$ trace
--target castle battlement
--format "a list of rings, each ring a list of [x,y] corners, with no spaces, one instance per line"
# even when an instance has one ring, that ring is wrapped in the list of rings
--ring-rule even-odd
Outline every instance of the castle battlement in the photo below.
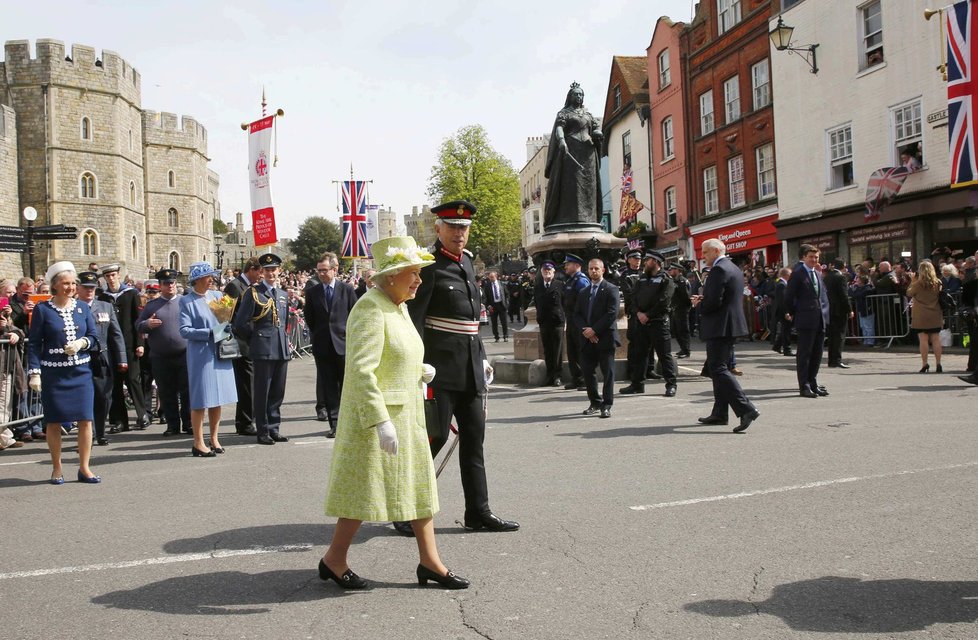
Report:
[[[194,118],[186,115],[182,116],[168,112],[142,111],[144,141],[148,144],[161,144],[194,148],[206,155],[207,143],[207,129]]]

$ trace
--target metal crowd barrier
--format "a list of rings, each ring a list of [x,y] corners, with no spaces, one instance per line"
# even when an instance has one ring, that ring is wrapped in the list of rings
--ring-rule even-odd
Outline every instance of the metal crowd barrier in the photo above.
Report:
[[[26,369],[26,339],[11,346],[9,338],[0,338],[0,429],[9,428],[16,433],[42,428],[43,416],[40,394],[30,390],[27,384]]]
[[[294,357],[301,358],[308,353],[312,346],[308,328],[301,313],[290,312],[288,316],[286,330],[291,352]]]

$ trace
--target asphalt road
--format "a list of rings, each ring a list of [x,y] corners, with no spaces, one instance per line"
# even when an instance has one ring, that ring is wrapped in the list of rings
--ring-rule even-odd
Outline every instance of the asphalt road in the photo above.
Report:
[[[163,439],[162,428],[114,436],[110,447],[96,448],[93,466],[104,484],[50,486],[46,449],[40,443],[0,453],[0,604],[0,638],[633,638],[978,638],[978,533],[974,527],[978,489],[978,427],[974,419],[977,389],[957,381],[965,356],[946,356],[946,374],[917,375],[918,355],[875,351],[848,354],[851,370],[825,369],[820,379],[832,395],[812,401],[796,396],[792,361],[756,344],[737,347],[744,386],[762,414],[744,435],[696,424],[712,404],[709,381],[693,376],[702,363],[702,349],[693,354],[675,399],[660,397],[662,385],[648,385],[646,396],[617,398],[612,419],[580,416],[587,403],[582,392],[495,386],[490,393],[487,452],[491,505],[500,516],[521,522],[519,533],[466,533],[458,524],[464,507],[454,460],[439,480],[442,511],[436,517],[439,549],[448,566],[474,583],[468,591],[452,592],[415,585],[416,547],[383,524],[365,525],[351,550],[351,565],[376,586],[368,592],[347,593],[319,580],[315,568],[333,529],[321,510],[332,446],[313,417],[314,366],[310,358],[291,364],[283,431],[292,441],[268,448],[232,434],[222,438],[228,453],[215,459],[191,459],[189,438]],[[64,475],[74,476],[77,459],[69,437]]]

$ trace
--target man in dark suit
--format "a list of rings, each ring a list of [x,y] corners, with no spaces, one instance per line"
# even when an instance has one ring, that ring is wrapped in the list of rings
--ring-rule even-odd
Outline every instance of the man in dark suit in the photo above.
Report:
[[[710,267],[709,275],[702,289],[702,294],[692,297],[693,304],[699,308],[701,338],[706,342],[707,368],[713,383],[714,405],[710,415],[699,419],[702,424],[723,425],[728,423],[728,407],[732,409],[741,421],[732,431],[739,433],[745,431],[760,414],[744,393],[728,366],[732,348],[737,337],[746,335],[748,331],[743,309],[743,272],[725,256],[725,244],[718,239],[712,238],[705,241],[702,246],[703,259]]]
[[[841,258],[834,258],[831,267],[824,277],[825,286],[829,304],[829,321],[827,329],[828,345],[828,367],[833,368],[849,368],[847,364],[842,361],[842,350],[848,321],[855,316],[850,307],[848,291],[848,280],[841,270],[845,268],[845,260]]]
[[[431,212],[437,216],[436,225],[437,238],[433,250],[435,263],[421,269],[422,282],[415,297],[407,302],[408,310],[425,346],[425,362],[435,367],[436,375],[429,387],[433,392],[438,411],[437,436],[430,439],[430,448],[433,459],[447,442],[453,415],[458,426],[459,446],[459,465],[465,504],[464,527],[469,530],[504,532],[519,530],[519,524],[499,518],[490,510],[484,455],[488,362],[479,333],[481,296],[470,254],[465,250],[475,206],[465,201],[451,201],[432,208]],[[394,523],[398,531],[410,535],[410,524]]]
[[[547,371],[545,386],[561,386],[560,376],[562,361],[562,338],[564,330],[565,316],[561,299],[561,286],[555,281],[555,262],[545,261],[541,266],[540,272],[541,276],[535,285],[534,298],[541,341],[543,346]]]
[[[791,274],[791,269],[783,266],[778,272],[778,278],[774,290],[773,316],[775,320],[775,332],[772,349],[787,356],[795,355],[791,350],[791,323],[786,317],[787,312],[784,305],[784,296],[788,280]]]
[[[136,324],[139,314],[141,302],[138,291],[121,281],[119,264],[103,266],[102,273],[106,283],[105,290],[97,295],[98,299],[113,304],[124,339],[126,350],[127,371],[113,377],[113,397],[110,409],[109,420],[111,424],[110,433],[129,430],[129,419],[123,386],[128,390],[137,418],[135,428],[141,430],[147,428],[149,424],[146,415],[139,362],[144,352],[144,338],[136,329]]]
[[[78,282],[77,293],[79,301],[88,303],[98,328],[98,335],[101,348],[97,355],[93,354],[90,361],[95,392],[94,399],[94,427],[96,443],[102,447],[110,442],[105,436],[106,419],[112,402],[113,386],[113,378],[116,373],[124,374],[128,368],[124,339],[114,308],[110,303],[96,299],[96,289],[98,285],[98,274],[94,272],[83,272],[78,274]]]
[[[802,244],[800,249],[801,261],[794,269],[785,291],[786,318],[794,323],[798,338],[796,361],[796,369],[800,395],[807,398],[814,398],[828,395],[828,391],[817,383],[817,377],[821,364],[825,331],[829,321],[829,304],[824,279],[817,269],[820,250],[812,245]]]
[[[235,413],[235,428],[238,435],[255,436],[257,432],[254,425],[254,413],[252,392],[254,373],[253,362],[250,356],[249,341],[238,336],[237,339],[241,356],[232,360],[235,378],[235,382],[238,400]],[[251,257],[245,262],[242,272],[228,283],[224,290],[225,294],[236,300],[235,308],[232,323],[236,317],[241,301],[240,296],[249,287],[261,280],[261,267],[256,257]]]
[[[242,300],[234,316],[233,325],[235,334],[249,342],[250,354],[254,364],[254,380],[253,401],[258,444],[272,445],[278,442],[287,442],[288,438],[280,434],[281,418],[281,407],[284,397],[288,364],[291,354],[285,330],[288,311],[288,293],[276,284],[282,261],[276,254],[267,253],[257,258],[262,268],[262,281],[251,285],[241,296]]]
[[[486,278],[483,282],[483,300],[491,320],[495,342],[499,342],[499,337],[498,323],[502,323],[503,340],[508,342],[508,317],[507,313],[508,305],[508,296],[506,284],[499,281],[497,272],[489,271]]]
[[[335,277],[340,263],[335,253],[327,252],[321,256],[316,268],[318,278],[321,284],[308,290],[306,294],[305,319],[311,333],[312,349],[317,371],[316,398],[317,420],[330,423],[326,438],[335,437],[345,364],[346,323],[350,312],[358,298],[352,286]]]
[[[600,418],[610,418],[614,391],[614,368],[615,350],[620,344],[617,327],[617,316],[619,305],[619,288],[603,279],[606,268],[602,259],[594,258],[588,262],[588,273],[591,283],[589,289],[584,289],[577,298],[575,310],[575,325],[580,328],[581,362],[583,375],[590,405],[582,414],[591,415],[600,412]],[[596,367],[600,367],[604,379],[602,394],[598,395]]]

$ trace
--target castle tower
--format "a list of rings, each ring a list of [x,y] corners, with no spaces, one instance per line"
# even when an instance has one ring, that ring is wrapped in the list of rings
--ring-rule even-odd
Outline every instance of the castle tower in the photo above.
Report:
[[[17,143],[15,111],[8,106],[0,104],[0,225],[15,226],[21,226],[20,220],[18,180]],[[7,277],[20,274],[21,258],[19,254],[13,253],[0,253],[0,273]]]
[[[148,223],[147,243],[149,248],[148,262],[157,267],[167,267],[187,272],[192,262],[202,260],[213,261],[213,220],[215,216],[218,181],[216,175],[207,168],[207,130],[190,116],[179,118],[175,114],[145,111],[142,118],[144,145],[144,161],[146,192],[146,215]]]
[[[36,43],[36,56],[32,58],[28,40],[8,41],[5,45],[5,61],[0,67],[0,98],[16,111],[19,202],[18,211],[29,205],[38,210],[38,225],[63,223],[78,227],[79,239],[37,243],[37,268],[41,273],[52,261],[67,259],[86,266],[90,262],[118,261],[139,278],[144,275],[146,262],[143,167],[140,115],[140,75],[116,53],[104,50],[98,58],[93,48],[75,44],[67,56],[63,42],[40,38]]]

